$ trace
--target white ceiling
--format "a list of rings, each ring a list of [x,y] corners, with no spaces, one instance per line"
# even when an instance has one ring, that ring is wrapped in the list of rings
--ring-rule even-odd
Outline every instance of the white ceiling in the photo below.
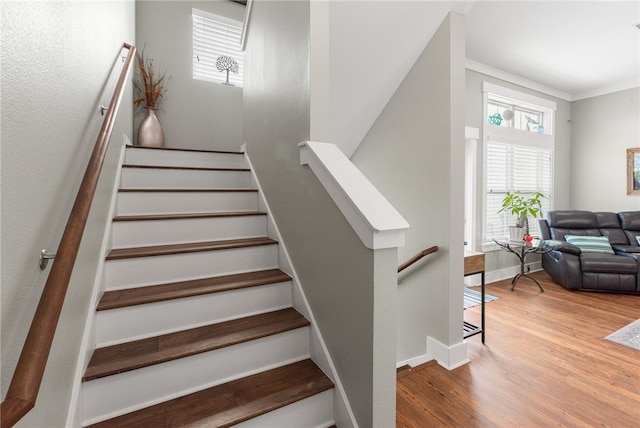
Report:
[[[473,4],[466,16],[467,32],[466,54],[471,64],[478,66],[483,64],[537,83],[552,89],[555,94],[570,101],[633,87],[640,86],[640,31],[636,26],[640,21],[640,1],[492,1],[480,0]]]

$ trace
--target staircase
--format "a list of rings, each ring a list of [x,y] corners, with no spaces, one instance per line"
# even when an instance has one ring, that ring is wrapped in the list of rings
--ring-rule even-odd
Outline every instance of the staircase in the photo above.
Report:
[[[279,269],[278,242],[267,236],[268,214],[259,210],[259,196],[243,153],[127,147],[112,227],[112,249],[105,261],[106,290],[99,302],[95,318],[95,349],[84,375],[82,388],[83,426],[118,427],[222,426],[263,427],[327,427],[333,425],[333,382],[311,361],[309,348],[310,322],[292,307],[292,277]]]

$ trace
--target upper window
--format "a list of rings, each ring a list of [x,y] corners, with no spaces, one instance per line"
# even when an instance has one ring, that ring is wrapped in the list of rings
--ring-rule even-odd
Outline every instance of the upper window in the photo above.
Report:
[[[243,86],[243,53],[241,49],[242,23],[228,18],[193,9],[192,13],[193,19],[193,78],[203,80],[229,84],[237,86]]]
[[[519,191],[525,195],[532,195],[539,191],[546,196],[542,201],[542,210],[545,214],[552,207],[553,177],[553,151],[554,145],[553,126],[555,103],[547,100],[486,83],[484,84],[485,106],[484,110],[487,123],[484,128],[485,186],[483,230],[483,242],[488,245],[495,239],[504,239],[509,236],[508,227],[515,224],[515,218],[506,212],[498,213],[506,193]],[[539,233],[537,219],[529,218],[530,234],[536,237]]]
[[[517,99],[515,99],[489,92],[487,95],[487,120],[488,124],[503,127],[543,134],[552,135],[553,127],[553,110],[543,106],[536,105]],[[517,94],[509,94],[513,96]]]

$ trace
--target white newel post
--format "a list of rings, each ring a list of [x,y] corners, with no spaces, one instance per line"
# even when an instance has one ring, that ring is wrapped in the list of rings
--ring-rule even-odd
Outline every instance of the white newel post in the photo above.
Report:
[[[310,167],[366,247],[374,250],[373,315],[373,418],[374,426],[395,426],[396,374],[396,305],[397,283],[397,248],[405,244],[405,231],[410,227],[408,223],[335,144],[308,141],[299,144],[300,150],[300,163]]]

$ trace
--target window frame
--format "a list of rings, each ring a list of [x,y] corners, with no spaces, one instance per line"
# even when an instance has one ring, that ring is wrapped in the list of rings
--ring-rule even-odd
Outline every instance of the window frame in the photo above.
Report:
[[[225,55],[230,56],[235,59],[239,67],[239,74],[229,73],[229,81],[231,85],[242,88],[243,86],[244,64],[244,54],[242,46],[243,23],[233,19],[198,9],[192,8],[192,79],[201,81],[222,84],[226,84],[226,72],[222,72],[218,71],[215,64],[217,59],[220,55]],[[201,48],[197,48],[196,33],[197,19],[208,21],[204,23],[197,23],[201,26],[206,25],[222,27],[227,26],[225,35],[219,33],[218,37],[212,44],[216,42],[226,44],[226,46],[217,48],[210,46],[205,47],[204,49],[217,51],[211,53],[207,59],[208,64],[204,65],[199,65],[200,61],[200,57],[207,57],[206,52],[202,52]],[[209,39],[212,35],[208,33]]]
[[[492,241],[492,237],[487,237],[488,227],[487,201],[488,193],[488,143],[493,142],[498,144],[517,145],[538,149],[550,150],[551,154],[550,165],[550,195],[545,195],[548,199],[548,210],[553,209],[554,180],[554,153],[555,139],[553,125],[555,119],[556,103],[552,101],[486,82],[483,82],[483,116],[484,122],[482,140],[483,150],[482,199],[480,247],[482,251],[494,251],[500,248]],[[543,112],[543,119],[544,133],[532,132],[511,127],[488,124],[489,101],[491,96],[509,99],[510,105],[514,104],[526,109]],[[517,189],[506,189],[512,191]]]

